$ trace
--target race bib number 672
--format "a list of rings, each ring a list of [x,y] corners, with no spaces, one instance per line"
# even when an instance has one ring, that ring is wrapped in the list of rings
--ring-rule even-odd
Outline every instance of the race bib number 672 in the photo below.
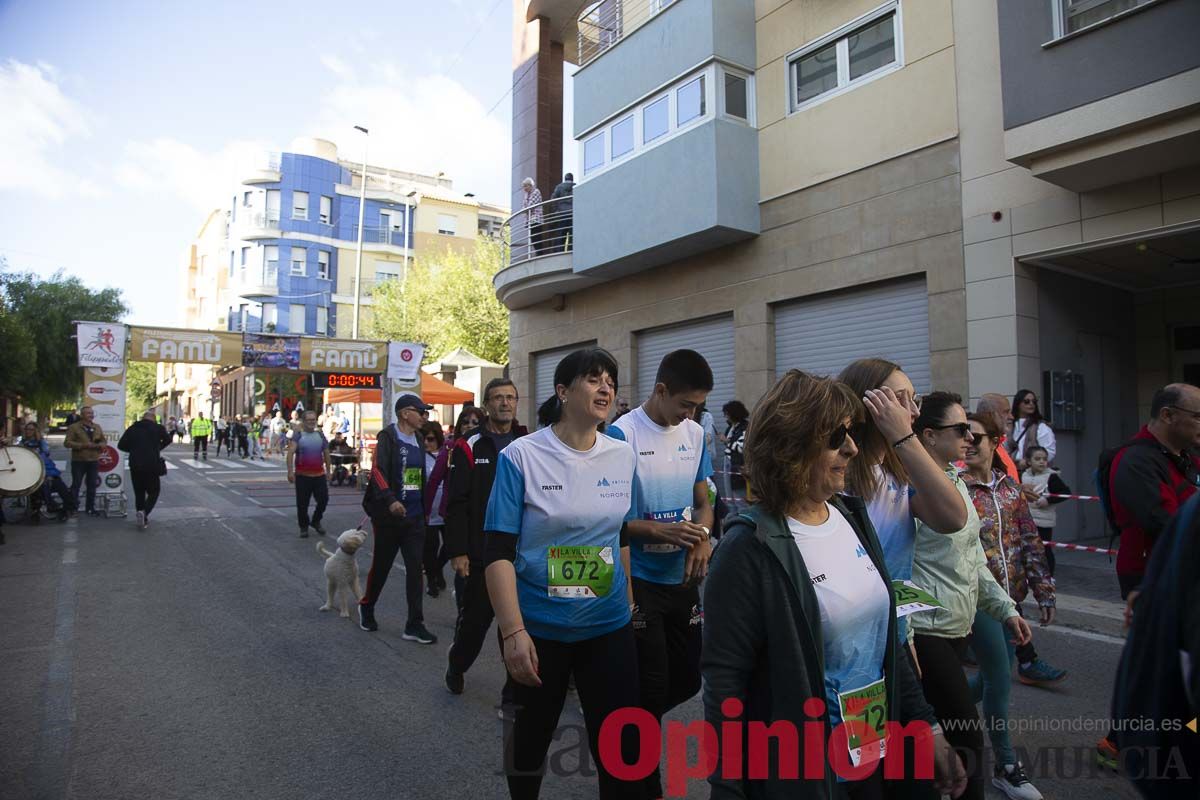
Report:
[[[609,546],[551,546],[547,551],[548,592],[549,596],[573,599],[586,599],[605,597],[611,589],[615,570],[613,548]]]

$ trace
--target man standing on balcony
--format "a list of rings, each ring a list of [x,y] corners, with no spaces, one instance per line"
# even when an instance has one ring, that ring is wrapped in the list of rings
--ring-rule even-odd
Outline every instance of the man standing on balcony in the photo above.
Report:
[[[551,225],[551,251],[556,252],[565,252],[569,250],[571,241],[573,237],[573,190],[575,183],[572,173],[565,173],[563,182],[556,186],[551,195],[553,214],[553,221]]]
[[[532,177],[526,177],[522,183],[522,187],[525,194],[523,209],[527,209],[526,214],[526,221],[528,228],[528,251],[530,257],[536,256],[541,248],[544,227],[543,218],[542,196]]]

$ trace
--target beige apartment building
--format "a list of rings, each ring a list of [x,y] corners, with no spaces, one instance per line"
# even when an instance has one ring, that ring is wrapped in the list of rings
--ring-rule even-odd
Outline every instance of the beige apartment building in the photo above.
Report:
[[[946,388],[974,401],[983,392],[1035,389],[1060,436],[1059,467],[1086,489],[1099,450],[1136,430],[1154,387],[1170,380],[1200,381],[1200,48],[1200,5],[1181,0],[1122,3],[1067,0],[606,0],[583,7],[565,0],[514,0],[513,208],[522,207],[521,179],[532,176],[546,198],[561,174],[562,63],[575,63],[573,136],[579,157],[569,236],[549,247],[521,212],[511,219],[511,263],[494,278],[498,295],[511,310],[511,371],[523,394],[523,420],[551,390],[553,367],[572,348],[594,342],[613,351],[622,366],[622,393],[636,403],[650,388],[659,358],[674,347],[691,346],[708,357],[717,380],[710,409],[736,397],[751,406],[779,374],[793,367],[830,375],[860,356],[885,356],[903,365],[921,391]],[[1065,512],[1064,529],[1099,536],[1099,512]],[[557,206],[545,204],[544,227],[565,227]]]

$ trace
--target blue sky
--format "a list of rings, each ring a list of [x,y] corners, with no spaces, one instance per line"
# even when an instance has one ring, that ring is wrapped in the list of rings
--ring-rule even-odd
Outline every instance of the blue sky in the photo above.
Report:
[[[261,149],[285,149],[294,137],[316,135],[336,141],[342,157],[361,158],[361,136],[351,129],[357,123],[371,128],[370,162],[449,175],[458,189],[501,204],[508,204],[511,154],[511,1],[503,0],[408,0],[387,4],[291,2],[77,2],[0,0],[0,251],[11,269],[50,273],[60,267],[97,287],[113,285],[124,290],[134,324],[174,324],[177,280],[190,242],[210,210],[229,195],[239,169]]]

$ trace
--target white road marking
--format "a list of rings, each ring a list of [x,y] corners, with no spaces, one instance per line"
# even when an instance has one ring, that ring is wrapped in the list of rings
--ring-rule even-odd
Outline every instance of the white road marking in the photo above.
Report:
[[[75,544],[78,539],[78,531],[72,529],[64,531],[64,544]]]
[[[77,563],[77,548],[73,547],[68,547],[64,549],[62,564],[72,564]]]
[[[194,469],[200,469],[204,470],[211,469],[210,465],[204,461],[198,461],[194,460],[190,461],[185,461],[181,462],[187,466]]]

